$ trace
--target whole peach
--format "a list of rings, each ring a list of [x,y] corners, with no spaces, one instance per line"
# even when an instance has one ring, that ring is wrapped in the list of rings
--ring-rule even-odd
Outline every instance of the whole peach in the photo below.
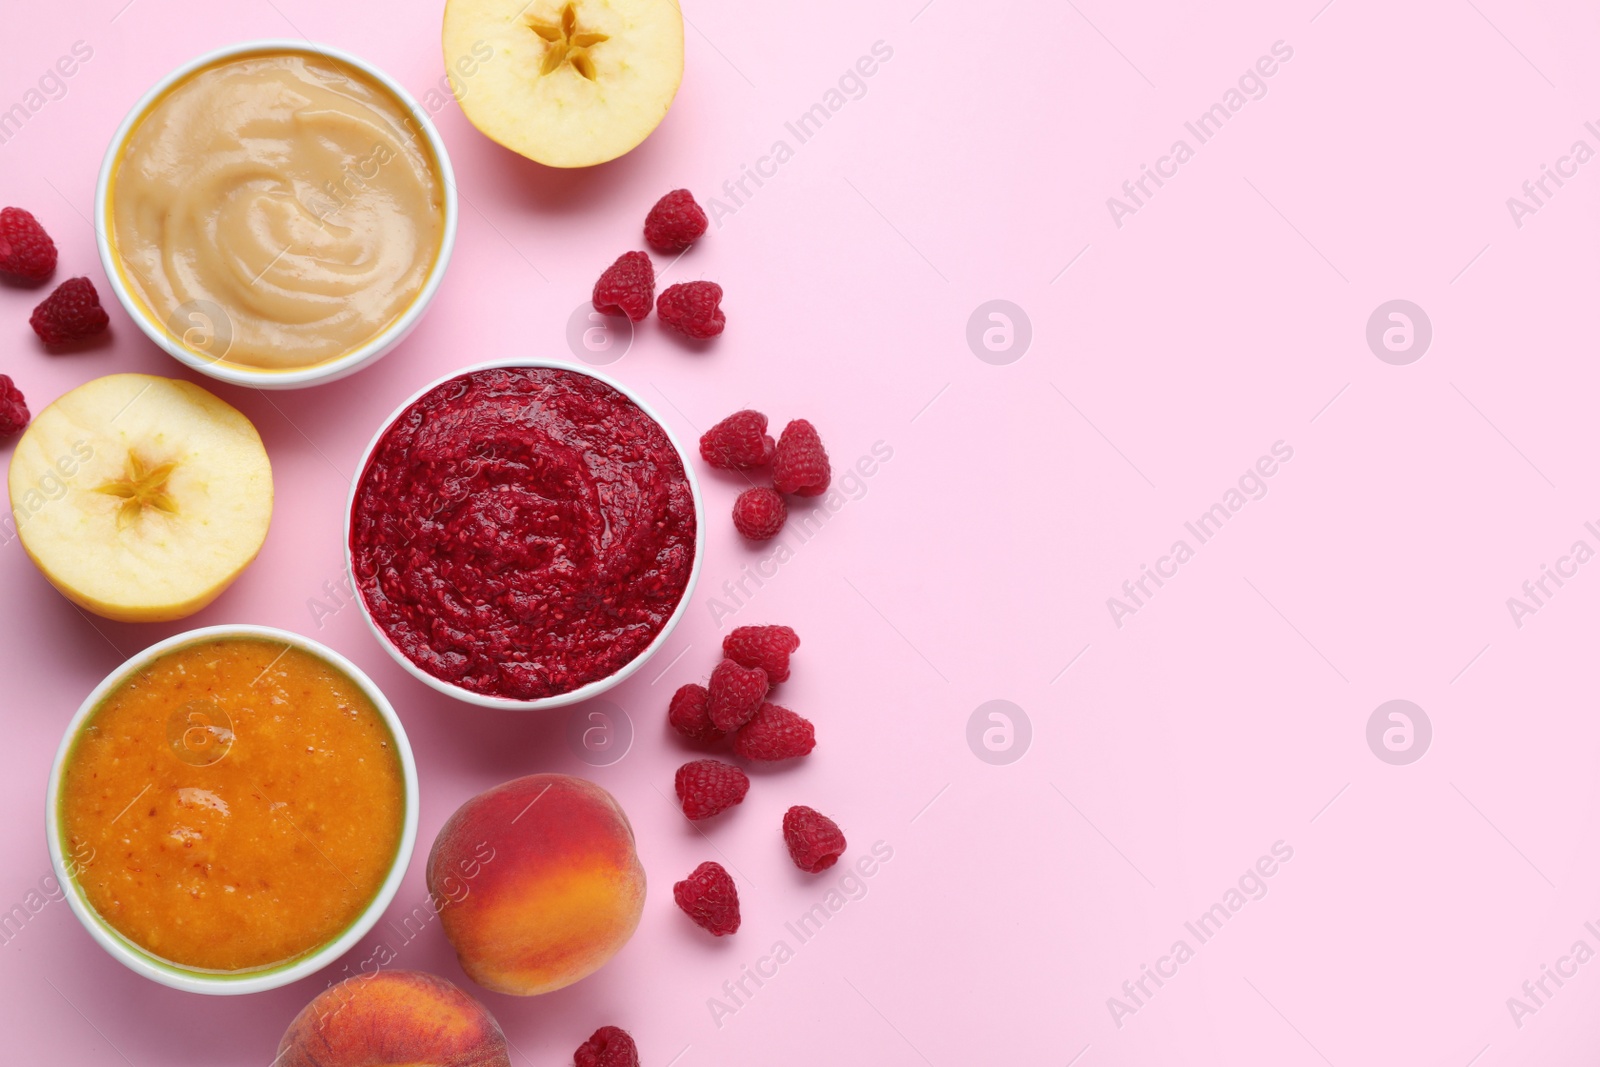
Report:
[[[483,987],[508,994],[534,995],[562,988],[594,972],[620,950],[637,928],[645,897],[645,876],[635,851],[634,835],[625,813],[606,789],[584,779],[558,774],[536,774],[503,784],[466,801],[442,827],[428,860],[427,879],[445,934],[455,948],[464,971]]]
[[[480,1003],[443,978],[415,971],[382,971],[357,975],[325,990],[310,1002],[291,1023],[281,1040],[274,1067],[395,1067],[425,1063],[434,1067],[510,1067],[506,1041],[498,1023]]]

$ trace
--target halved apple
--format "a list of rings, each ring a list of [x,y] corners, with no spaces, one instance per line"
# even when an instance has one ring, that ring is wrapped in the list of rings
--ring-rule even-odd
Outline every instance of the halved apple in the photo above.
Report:
[[[242,412],[190,382],[140,374],[116,374],[92,380],[60,397],[35,418],[17,444],[9,469],[9,492],[14,521],[24,549],[46,578],[66,597],[91,612],[120,622],[167,621],[190,616],[214,600],[256,556],[264,542],[274,501],[270,462],[256,429]]]
[[[683,21],[677,0],[447,0],[443,28],[444,59],[464,115],[491,139],[541,164],[566,168],[590,166],[619,157],[640,144],[664,119],[681,82],[684,52]]]

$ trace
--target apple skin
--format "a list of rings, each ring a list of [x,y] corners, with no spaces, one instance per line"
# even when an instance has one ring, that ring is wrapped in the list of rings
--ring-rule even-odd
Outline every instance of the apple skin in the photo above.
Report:
[[[425,1064],[431,1067],[510,1067],[507,1043],[499,1024],[483,1005],[451,983],[434,975],[412,971],[380,971],[356,975],[323,991],[296,1016],[283,1035],[273,1067],[406,1067]]]
[[[148,606],[132,606],[96,598],[72,587],[56,578],[48,566],[24,544],[24,551],[50,584],[69,601],[97,616],[116,622],[129,623],[149,623],[181,620],[199,612],[216,600],[249,565],[257,556],[253,554],[216,586],[192,598],[167,604]]]
[[[442,827],[428,860],[428,889],[438,905],[442,928],[456,950],[464,972],[484,988],[516,995],[537,995],[567,986],[596,971],[622,948],[637,927],[646,895],[645,874],[636,854],[634,836],[625,813],[606,790],[587,780],[559,774],[536,774],[508,782],[468,800]]]

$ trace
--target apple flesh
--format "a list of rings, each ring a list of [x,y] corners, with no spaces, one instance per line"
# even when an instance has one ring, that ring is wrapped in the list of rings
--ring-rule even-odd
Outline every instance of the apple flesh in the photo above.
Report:
[[[451,81],[467,119],[491,139],[526,157],[551,167],[586,167],[617,158],[640,144],[663,120],[681,83],[684,52],[683,18],[674,0],[457,0],[447,0],[442,40],[447,71],[473,71]]]
[[[91,380],[57,399],[35,418],[16,445],[8,473],[12,514],[23,548],[46,578],[70,600],[97,615],[124,622],[170,621],[198,612],[223,591],[257,555],[265,539],[273,506],[272,469],[258,432],[242,413],[201,387],[185,381],[140,374],[115,374]]]

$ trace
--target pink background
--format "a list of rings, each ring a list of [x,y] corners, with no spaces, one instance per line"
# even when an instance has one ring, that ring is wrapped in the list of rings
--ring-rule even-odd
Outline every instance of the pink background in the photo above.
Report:
[[[1592,620],[1600,600],[1600,565],[1587,565],[1519,629],[1505,603],[1600,519],[1591,430],[1600,377],[1590,365],[1600,162],[1590,162],[1517,227],[1505,202],[1600,120],[1594,7],[1571,2],[1311,0],[1205,5],[887,2],[779,6],[699,0],[688,8],[687,73],[672,114],[644,147],[592,173],[551,173],[491,145],[447,102],[436,115],[459,173],[463,218],[453,269],[420,330],[376,367],[329,387],[272,396],[206,383],[255,419],[273,456],[278,496],[274,527],[259,561],[208,611],[177,625],[128,627],[85,618],[49,588],[11,538],[0,547],[7,721],[0,828],[0,909],[22,902],[48,872],[40,798],[63,726],[87,691],[128,653],[190,626],[245,620],[311,633],[361,663],[400,707],[422,766],[420,849],[390,918],[423,904],[422,860],[441,821],[477,790],[537,769],[586,774],[615,792],[633,819],[652,890],[639,934],[609,967],[571,989],[529,1001],[481,993],[526,1063],[560,1063],[600,1023],[632,1029],[649,1064],[968,1063],[1580,1064],[1600,1053],[1600,963],[1590,961],[1517,1025],[1506,1002],[1600,923]],[[593,769],[567,741],[568,716],[488,713],[436,696],[387,659],[351,607],[319,621],[310,603],[341,576],[340,513],[353,467],[377,422],[425,380],[472,361],[518,355],[566,358],[565,323],[662,191],[686,184],[705,201],[760,157],[879,40],[894,56],[807,142],[666,276],[723,283],[730,327],[707,351],[688,351],[649,322],[610,372],[645,393],[685,441],[739,405],[816,422],[840,471],[883,441],[894,453],[808,541],[726,619],[710,601],[772,552],[742,545],[726,517],[740,482],[708,475],[709,555],[691,611],[660,657],[613,694],[638,733],[623,760]],[[13,4],[0,43],[0,108],[19,100],[79,40],[94,57],[0,149],[0,200],[38,213],[62,248],[62,277],[86,272],[107,295],[87,221],[100,154],[125,111],[153,80],[203,50],[245,38],[305,35],[370,58],[421,97],[440,81],[439,4],[249,0],[198,8],[175,0]],[[49,903],[0,948],[0,1026],[11,1062],[267,1065],[289,1019],[332,975],[247,999],[196,998],[143,982],[96,948],[62,903]],[[744,622],[791,622],[805,637],[784,701],[817,721],[821,745],[802,767],[757,775],[748,801],[701,834],[667,800],[681,751],[662,727],[668,694],[711,668],[720,631]],[[38,409],[68,388],[110,371],[182,372],[113,309],[114,344],[86,354],[44,355],[24,323],[39,292],[0,288],[4,367]],[[797,873],[776,830],[792,802],[835,813],[858,857],[882,840],[894,857],[805,945],[784,930],[841,879]],[[1105,605],[1245,472],[1281,440],[1294,458],[1120,628]],[[745,907],[741,933],[713,943],[673,909],[669,885],[707,857],[734,868]],[[1364,735],[1373,708],[1393,698],[1417,702],[1433,722],[1432,748],[1407,767],[1379,761]],[[1417,302],[1433,322],[1432,347],[1408,367],[1380,362],[1364,339],[1372,310],[1395,298]],[[1026,310],[1033,344],[1009,366],[981,362],[965,340],[973,309],[998,297]],[[1033,730],[1023,759],[991,766],[968,748],[968,717],[995,698],[1021,706]],[[1294,53],[1206,145],[1184,130],[1280,40]],[[1280,840],[1294,854],[1206,945],[1185,930]],[[1105,202],[1180,137],[1197,151],[1119,228]],[[1196,954],[1118,1026],[1106,1002],[1182,937]],[[782,938],[795,955],[718,1027],[707,1004]],[[397,963],[466,982],[436,926],[400,950]]]

